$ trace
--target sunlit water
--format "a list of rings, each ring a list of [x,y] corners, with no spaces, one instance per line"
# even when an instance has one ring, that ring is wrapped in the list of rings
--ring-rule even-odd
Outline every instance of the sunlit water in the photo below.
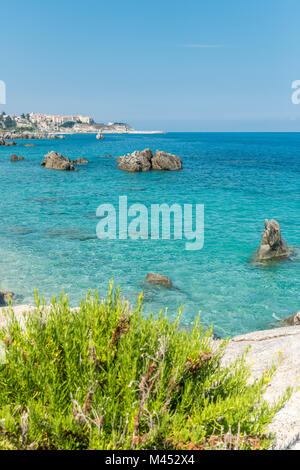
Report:
[[[101,295],[105,294],[111,277],[120,285],[125,297],[133,303],[143,289],[146,313],[167,307],[172,318],[183,305],[182,324],[188,328],[200,310],[202,322],[208,326],[213,322],[215,333],[222,336],[238,334],[277,325],[279,320],[300,310],[300,250],[296,247],[290,259],[267,265],[251,263],[251,257],[259,244],[265,218],[275,218],[281,225],[282,233],[288,244],[295,247],[299,246],[300,173],[300,134],[252,133],[228,134],[216,133],[172,133],[163,135],[107,135],[104,141],[97,141],[94,135],[71,136],[62,141],[35,141],[36,147],[24,147],[22,142],[15,148],[0,147],[1,222],[0,231],[0,288],[15,291],[19,303],[33,302],[33,289],[37,288],[47,301],[65,288],[72,304],[78,303],[88,290],[97,288]],[[128,195],[128,203],[142,203],[149,207],[151,203],[205,203],[205,244],[201,251],[185,251],[185,240],[158,241],[154,240],[121,240],[100,241],[96,236],[96,208],[103,203],[113,203],[117,208],[119,195]],[[141,150],[147,147],[174,153],[182,158],[184,170],[176,172],[125,173],[117,169],[116,157],[137,149]],[[90,163],[79,168],[79,172],[60,172],[47,170],[40,166],[43,156],[52,149],[72,158],[86,157]],[[146,285],[143,280],[148,272],[156,272],[169,276],[176,288],[170,289]],[[10,164],[9,157],[12,152],[25,157],[24,161]]]

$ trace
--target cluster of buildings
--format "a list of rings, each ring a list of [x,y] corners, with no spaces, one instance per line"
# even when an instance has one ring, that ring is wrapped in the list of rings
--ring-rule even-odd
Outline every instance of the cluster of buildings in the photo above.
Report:
[[[136,132],[131,126],[126,123],[114,122],[110,122],[106,124],[102,123],[96,123],[92,117],[80,115],[57,115],[37,113],[30,113],[18,115],[8,114],[4,113],[0,113],[0,130],[15,130],[19,129],[21,131],[25,130],[30,132],[39,131],[47,133],[62,133],[66,134],[81,133],[134,133]]]
[[[31,122],[40,125],[44,123],[51,125],[61,125],[70,122],[85,124],[91,125],[95,122],[90,116],[74,115],[55,115],[36,113],[30,113],[29,116]]]
[[[54,115],[37,113],[23,114],[19,115],[9,114],[3,113],[0,114],[0,126],[3,128],[37,128],[41,130],[54,129],[58,129],[58,127],[67,123],[82,125],[86,126],[90,126],[94,124],[94,120],[90,116],[76,115]]]

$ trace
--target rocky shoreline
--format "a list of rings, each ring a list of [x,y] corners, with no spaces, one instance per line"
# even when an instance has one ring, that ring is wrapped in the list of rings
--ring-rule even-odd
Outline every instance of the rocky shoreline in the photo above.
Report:
[[[39,133],[22,133],[13,132],[9,133],[4,133],[0,134],[0,146],[14,146],[19,145],[14,141],[19,140],[48,140],[65,139],[64,135],[47,134]],[[24,144],[24,146],[33,146],[36,144]]]
[[[9,140],[22,140],[35,139],[39,140],[46,139],[65,139],[65,135],[61,134],[59,135],[57,134],[37,132],[38,131],[30,132],[23,132],[13,131],[11,132],[2,132],[0,136],[0,142],[6,141]],[[6,144],[1,143],[0,144],[0,145],[4,145]]]
[[[282,327],[269,330],[257,331],[247,334],[234,337],[230,340],[223,359],[224,364],[233,361],[250,347],[250,351],[247,355],[247,361],[251,368],[251,376],[250,380],[254,381],[263,375],[265,371],[271,369],[274,364],[277,365],[277,369],[268,386],[264,396],[267,402],[272,403],[279,400],[290,386],[294,392],[289,399],[276,415],[268,429],[268,431],[276,436],[272,449],[277,450],[289,449],[290,450],[300,450],[300,392],[299,388],[300,366],[300,356],[299,352],[300,338],[300,325],[296,326]]]

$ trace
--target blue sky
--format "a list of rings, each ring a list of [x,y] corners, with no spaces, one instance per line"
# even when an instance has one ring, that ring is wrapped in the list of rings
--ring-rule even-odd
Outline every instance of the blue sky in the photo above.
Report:
[[[118,1],[87,0],[83,2],[67,0],[15,0],[1,4],[0,40],[1,44],[0,79],[7,83],[7,104],[0,107],[7,112],[37,112],[61,114],[91,114],[98,122],[127,121],[139,129],[160,129],[174,131],[300,131],[300,105],[291,104],[291,82],[300,78],[300,0],[137,0]]]

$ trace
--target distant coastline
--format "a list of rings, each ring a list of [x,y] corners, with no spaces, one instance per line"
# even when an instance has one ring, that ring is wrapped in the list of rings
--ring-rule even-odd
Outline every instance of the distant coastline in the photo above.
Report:
[[[0,115],[0,133],[6,132],[15,133],[31,133],[70,134],[151,134],[163,134],[163,131],[147,130],[140,131],[135,129],[127,123],[115,122],[110,122],[106,124],[95,122],[93,118],[89,116],[77,115],[54,115],[35,113],[15,115],[2,112]]]

